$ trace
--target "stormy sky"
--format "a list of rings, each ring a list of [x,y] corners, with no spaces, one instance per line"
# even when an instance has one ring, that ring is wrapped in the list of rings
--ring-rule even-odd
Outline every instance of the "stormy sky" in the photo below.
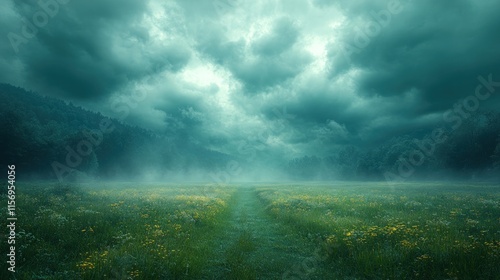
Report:
[[[231,0],[171,0],[167,1],[109,0],[92,1],[64,0],[6,0],[0,13],[0,81],[69,101],[124,121],[163,133],[182,133],[201,146],[230,154],[240,154],[250,146],[262,148],[269,155],[290,158],[307,154],[321,155],[349,143],[364,146],[374,145],[395,136],[427,130],[444,124],[443,113],[473,94],[480,83],[478,76],[500,82],[500,0],[415,1],[407,0],[259,0],[253,1]],[[500,98],[497,93],[479,105],[483,109],[498,109]],[[481,89],[488,93],[487,85]]]

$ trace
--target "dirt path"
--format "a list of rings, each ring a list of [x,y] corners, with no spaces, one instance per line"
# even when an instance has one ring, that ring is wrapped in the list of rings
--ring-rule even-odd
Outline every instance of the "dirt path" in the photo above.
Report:
[[[315,249],[313,245],[296,235],[284,230],[283,225],[278,223],[266,214],[263,204],[259,201],[255,188],[248,186],[242,186],[237,191],[231,217],[228,221],[223,236],[216,240],[214,246],[216,251],[210,270],[210,276],[206,279],[282,279],[282,275],[288,270],[292,270],[306,258],[311,256]]]

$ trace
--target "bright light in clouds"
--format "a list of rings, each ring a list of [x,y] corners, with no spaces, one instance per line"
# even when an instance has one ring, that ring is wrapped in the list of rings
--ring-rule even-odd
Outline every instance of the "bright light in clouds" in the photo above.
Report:
[[[343,26],[346,22],[346,17],[344,16],[339,16],[335,21],[331,21],[328,25],[328,29],[329,28],[334,31],[335,31]]]
[[[315,37],[316,38],[311,38],[310,41],[311,43],[307,46],[307,50],[316,57],[319,58],[325,57],[326,55],[326,44],[321,38]]]
[[[304,40],[309,42],[310,43],[306,46],[306,50],[314,56],[314,61],[311,67],[316,72],[322,71],[325,69],[327,61],[328,61],[327,55],[327,51],[326,47],[327,43],[324,39],[320,37],[314,36],[315,37],[310,37]]]
[[[103,0],[99,1],[72,1],[32,38],[20,45],[20,52],[16,54],[8,42],[0,45],[2,82],[14,84],[73,102],[113,115],[114,101],[132,104],[127,122],[141,126],[177,133],[176,127],[197,136],[200,143],[212,143],[210,139],[222,139],[219,145],[231,145],[270,128],[280,117],[271,112],[285,108],[295,117],[287,121],[283,131],[268,133],[280,139],[273,141],[276,153],[290,151],[299,155],[303,151],[328,151],[332,147],[323,145],[310,134],[311,128],[323,128],[331,120],[345,127],[348,140],[392,137],[395,125],[391,119],[405,120],[405,126],[417,124],[414,120],[422,117],[421,123],[432,123],[435,115],[444,112],[459,100],[469,96],[477,84],[477,76],[491,74],[495,82],[499,79],[498,66],[494,62],[500,60],[497,37],[499,18],[493,11],[499,10],[500,1],[480,1],[464,0],[455,6],[437,5],[428,1],[407,1],[402,11],[387,18],[385,11],[390,0],[213,0],[207,1],[185,0]],[[15,32],[21,36],[22,18],[31,18],[39,7],[36,1],[13,1],[8,1],[0,13],[0,34]],[[376,35],[366,37],[358,32],[367,26],[377,27]],[[139,91],[148,94],[144,101],[129,100]],[[356,47],[356,52],[346,55],[342,46]],[[456,9],[470,5],[466,16]],[[202,122],[185,116],[204,116]],[[483,106],[499,107],[493,100]],[[222,4],[222,10],[215,9],[215,4]]]
[[[151,17],[145,17],[143,20],[147,25],[149,31],[149,35],[157,40],[162,41],[168,39],[168,35],[162,29],[162,24],[167,18],[165,11],[164,5],[154,1],[150,1],[149,4],[151,13]]]
[[[208,64],[198,64],[192,67],[186,68],[180,73],[179,72],[179,77],[184,81],[203,87],[209,87],[207,86],[217,85],[219,88],[227,86],[223,77],[219,76],[216,72],[212,64],[206,63]]]
[[[254,40],[258,39],[263,36],[264,36],[269,32],[271,31],[272,23],[273,22],[269,19],[262,19],[251,24],[249,30],[244,37],[246,41],[247,44],[251,44]],[[235,33],[233,34],[237,34],[239,33]]]

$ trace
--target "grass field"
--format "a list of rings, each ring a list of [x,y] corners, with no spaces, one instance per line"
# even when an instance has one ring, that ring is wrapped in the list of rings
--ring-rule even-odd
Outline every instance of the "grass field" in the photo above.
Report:
[[[480,184],[408,183],[390,186],[380,183],[254,184],[206,187],[201,185],[110,183],[86,185],[18,184],[16,202],[18,218],[16,248],[17,260],[15,276],[19,279],[500,279],[500,186]],[[13,276],[3,268],[1,280]],[[1,251],[7,252],[7,242],[2,242]],[[5,206],[1,218],[6,219]]]

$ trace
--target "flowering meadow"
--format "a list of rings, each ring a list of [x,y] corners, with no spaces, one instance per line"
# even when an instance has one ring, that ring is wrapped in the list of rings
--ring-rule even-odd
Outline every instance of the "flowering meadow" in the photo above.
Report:
[[[262,187],[258,189],[258,195],[274,218],[290,225],[298,231],[312,239],[317,240],[324,256],[322,266],[326,267],[329,279],[500,279],[500,195],[498,186],[458,184],[409,183],[389,186],[385,184],[345,183],[340,185],[295,185]],[[308,274],[303,271],[298,276]]]
[[[500,186],[484,184],[404,183],[392,185],[377,183],[330,183],[250,184],[225,186],[186,184],[165,184],[103,183],[66,185],[43,183],[19,184],[17,200],[16,279],[496,279],[500,277]],[[0,250],[7,251],[7,242],[2,242]],[[6,270],[1,272],[0,279],[6,279]]]
[[[207,262],[207,251],[211,250],[210,235],[217,233],[219,221],[223,221],[228,208],[228,200],[234,190],[229,188],[186,186],[181,187],[149,185],[117,184],[113,183],[90,187],[86,186],[37,185],[19,185],[18,206],[18,258],[17,279],[173,279],[199,275]]]

